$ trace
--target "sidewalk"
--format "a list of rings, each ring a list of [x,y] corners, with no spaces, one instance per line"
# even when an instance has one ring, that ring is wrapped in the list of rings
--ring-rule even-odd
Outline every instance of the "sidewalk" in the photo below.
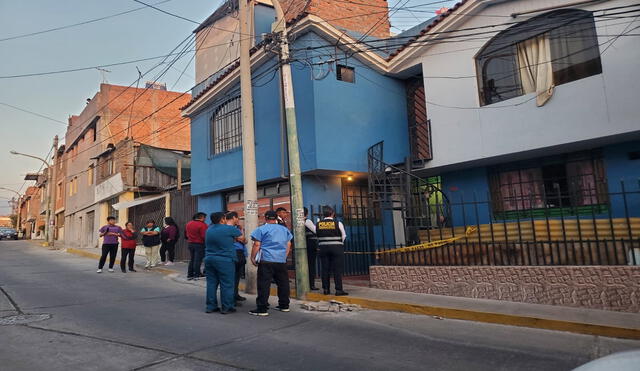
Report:
[[[376,289],[362,286],[346,285],[345,290],[351,295],[339,297],[320,295],[317,291],[308,293],[305,299],[311,301],[320,301],[337,300],[345,303],[356,304],[368,309],[393,311],[455,319],[506,325],[536,328],[629,339],[640,339],[640,314],[524,303],[423,294]],[[187,262],[179,262],[172,266],[155,267],[152,271],[171,276],[177,282],[205,286],[205,280],[186,281]],[[67,248],[68,253],[95,259],[100,259],[100,249],[85,249]],[[144,263],[145,259],[138,257],[139,262]]]

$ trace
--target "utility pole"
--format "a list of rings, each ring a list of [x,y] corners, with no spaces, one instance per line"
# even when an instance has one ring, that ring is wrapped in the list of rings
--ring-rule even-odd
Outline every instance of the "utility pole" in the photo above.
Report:
[[[55,217],[55,213],[54,209],[56,193],[55,191],[56,187],[56,169],[57,167],[55,161],[52,160],[52,164],[49,168],[48,173],[49,192],[47,210],[47,221],[48,229],[47,240],[48,246],[53,247],[54,245]],[[55,134],[53,142],[53,158],[57,159],[58,153],[58,136]]]
[[[304,205],[302,191],[302,185],[297,128],[295,105],[292,76],[291,72],[289,47],[285,15],[278,0],[272,2],[276,12],[276,22],[271,32],[280,33],[279,41],[280,45],[281,72],[283,89],[287,135],[289,166],[289,178],[293,215],[292,223],[294,227],[296,284],[296,294],[298,298],[303,298],[310,289],[304,221]]]
[[[258,226],[258,208],[255,151],[254,125],[250,52],[252,41],[248,35],[253,35],[252,26],[249,21],[248,11],[254,7],[248,7],[248,0],[239,0],[240,58],[241,101],[242,123],[243,176],[244,192],[244,228],[245,236],[250,242],[250,235]],[[245,292],[254,295],[257,291],[257,268],[250,264],[246,264]]]

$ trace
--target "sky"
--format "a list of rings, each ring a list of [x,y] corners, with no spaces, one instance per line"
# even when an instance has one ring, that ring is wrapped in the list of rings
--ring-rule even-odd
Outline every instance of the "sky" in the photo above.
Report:
[[[139,59],[167,54],[193,31],[195,24],[146,7],[132,0],[32,0],[26,1],[0,0],[0,39],[3,39],[81,22],[138,8],[143,9],[107,19],[61,30],[8,40],[0,40],[0,153],[0,186],[23,192],[32,182],[24,182],[24,174],[38,171],[42,162],[8,153],[13,150],[45,158],[51,147],[53,138],[57,133],[63,141],[68,116],[81,113],[87,99],[96,93],[104,77],[99,70],[90,70],[52,75],[15,78],[1,78],[5,76],[63,70]],[[399,33],[433,16],[436,9],[455,3],[450,1],[410,0],[388,0],[391,7],[408,7],[412,10],[392,11],[392,32]],[[199,22],[212,13],[224,1],[218,0],[147,0],[162,9]],[[160,81],[177,91],[185,91],[194,85],[194,66],[191,62],[184,75],[179,79],[181,72],[189,62],[191,53],[177,62]],[[108,83],[128,86],[138,78],[137,66],[143,73],[159,61],[153,60],[107,68],[110,72],[104,74]],[[0,189],[0,215],[9,214],[8,200],[15,194]],[[20,111],[5,104],[31,111],[52,118],[48,119]]]

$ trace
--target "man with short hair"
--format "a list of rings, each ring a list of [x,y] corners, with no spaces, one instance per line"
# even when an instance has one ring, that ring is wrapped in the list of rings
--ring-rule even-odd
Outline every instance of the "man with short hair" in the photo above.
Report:
[[[101,273],[105,263],[107,255],[109,255],[109,272],[114,272],[113,268],[114,266],[118,249],[118,239],[122,232],[122,228],[116,225],[116,218],[112,216],[107,216],[107,224],[99,229],[99,236],[103,237],[102,252],[98,267],[97,273]]]
[[[288,214],[288,211],[283,207],[278,207],[275,212],[276,212],[277,216],[277,224],[281,225],[288,228],[288,227],[285,220]]]
[[[291,248],[291,241],[293,236],[288,229],[278,225],[277,220],[278,217],[275,211],[270,210],[265,213],[265,217],[266,223],[254,230],[251,236],[253,242],[253,246],[251,254],[251,263],[258,267],[257,276],[257,287],[258,295],[256,300],[257,308],[248,313],[258,316],[268,316],[268,303],[271,283],[274,279],[277,285],[278,301],[278,305],[275,309],[284,312],[289,312],[290,296],[289,279],[286,264],[286,260]]]
[[[322,281],[323,291],[325,295],[330,295],[330,276],[333,274],[335,286],[335,296],[342,296],[349,295],[343,290],[342,281],[342,275],[344,267],[344,242],[346,238],[346,233],[343,224],[335,220],[335,211],[330,207],[326,205],[323,209],[323,219],[316,224],[316,232],[322,269]]]
[[[239,284],[242,273],[245,269],[247,253],[245,245],[246,241],[245,237],[242,235],[235,239],[234,245],[237,258],[235,265],[235,286],[234,286],[236,305],[241,305],[238,303],[246,300],[246,298],[239,295]],[[225,215],[227,225],[234,226],[242,233],[242,228],[239,223],[239,217],[237,212],[227,212]]]
[[[193,216],[192,220],[187,223],[185,227],[185,233],[188,243],[188,247],[190,255],[190,259],[188,267],[187,280],[193,280],[202,277],[201,265],[204,258],[205,244],[205,237],[208,226],[205,222],[206,214],[202,212],[198,212]]]
[[[205,265],[207,285],[206,313],[218,312],[226,314],[235,312],[235,294],[234,290],[235,264],[237,259],[236,250],[234,243],[241,234],[240,230],[234,226],[226,225],[225,213],[219,212],[211,214],[211,224],[207,230],[205,240],[206,248]],[[218,306],[217,295],[217,289],[220,285],[220,307]]]

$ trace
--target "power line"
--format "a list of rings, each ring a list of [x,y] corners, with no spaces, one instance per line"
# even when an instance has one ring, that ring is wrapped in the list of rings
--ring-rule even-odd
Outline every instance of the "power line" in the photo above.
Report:
[[[1,102],[0,101],[0,105],[6,106],[11,108],[17,110],[48,120],[53,122],[67,126],[68,124],[65,122],[42,114],[12,105],[7,103]]]
[[[195,24],[200,25],[201,23],[185,17],[166,11],[151,4],[148,4],[139,0],[134,0],[134,1],[152,9],[156,10],[165,14],[178,18]]]
[[[34,32],[17,35],[0,39],[0,42],[28,37],[42,34],[66,29],[96,22],[108,19],[127,14],[141,10],[146,9],[146,7],[139,7],[133,9],[93,19],[88,20],[73,24],[62,26],[52,28]],[[166,3],[173,0],[164,0],[153,4],[156,5]]]

